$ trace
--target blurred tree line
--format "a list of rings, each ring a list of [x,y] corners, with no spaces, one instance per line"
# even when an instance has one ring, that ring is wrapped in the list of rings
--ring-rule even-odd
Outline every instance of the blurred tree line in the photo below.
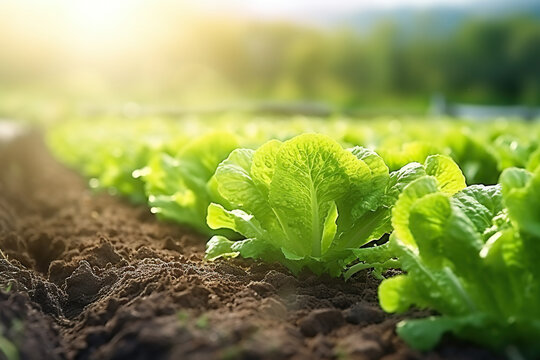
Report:
[[[476,103],[540,105],[540,22],[538,18],[521,17],[490,19],[470,19],[454,31],[438,31],[438,25],[428,18],[418,22],[413,29],[402,29],[391,21],[380,23],[364,35],[349,29],[326,31],[304,28],[287,24],[251,24],[243,28],[207,27],[197,52],[196,60],[224,75],[227,81],[241,87],[244,93],[290,99],[320,99],[351,106],[380,102],[385,103],[394,99],[426,100],[435,92],[443,93],[452,100]]]
[[[194,100],[227,101],[242,99],[318,100],[344,107],[411,106],[424,109],[433,93],[442,93],[452,100],[472,103],[540,105],[540,21],[536,17],[516,16],[509,18],[470,18],[450,31],[428,17],[420,17],[411,27],[403,28],[391,20],[381,22],[366,32],[343,28],[319,28],[296,24],[215,18],[177,21],[172,13],[170,26],[162,26],[166,30],[161,36],[145,39],[135,37],[129,47],[86,52],[78,57],[67,50],[47,41],[36,44],[9,36],[8,32],[0,30],[0,45],[5,51],[0,51],[0,92],[5,100],[15,86],[27,94],[30,87],[39,88],[42,94],[62,93],[63,98],[76,98],[77,93],[89,88],[104,99],[129,100],[158,103],[188,104]],[[28,102],[19,102],[23,107]]]

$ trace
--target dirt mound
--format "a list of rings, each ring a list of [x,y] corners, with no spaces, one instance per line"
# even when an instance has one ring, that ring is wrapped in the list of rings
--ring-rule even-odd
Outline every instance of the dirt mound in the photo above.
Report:
[[[495,358],[491,353],[449,340],[435,352],[423,354],[411,350],[395,335],[394,327],[399,318],[384,314],[377,305],[376,290],[378,282],[366,273],[360,273],[349,282],[305,273],[296,278],[278,264],[266,264],[239,259],[229,262],[208,263],[203,261],[204,243],[206,239],[177,225],[158,222],[145,207],[136,206],[103,193],[93,195],[87,188],[84,180],[52,159],[37,134],[18,139],[0,150],[0,162],[5,170],[0,173],[0,247],[5,256],[0,261],[0,320],[3,337],[17,347],[21,359],[335,359],[444,359],[466,359]]]

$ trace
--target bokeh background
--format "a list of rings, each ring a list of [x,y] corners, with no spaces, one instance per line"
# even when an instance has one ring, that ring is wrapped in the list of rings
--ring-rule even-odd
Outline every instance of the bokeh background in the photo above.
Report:
[[[338,1],[330,0],[230,0],[213,1],[130,0],[0,0],[0,117],[35,119],[59,118],[75,111],[105,111],[109,109],[171,111],[186,109],[233,108],[263,101],[309,104],[317,109],[358,113],[391,113],[426,114],[434,98],[453,102],[475,104],[540,106],[540,2],[524,0],[437,1],[421,0]]]

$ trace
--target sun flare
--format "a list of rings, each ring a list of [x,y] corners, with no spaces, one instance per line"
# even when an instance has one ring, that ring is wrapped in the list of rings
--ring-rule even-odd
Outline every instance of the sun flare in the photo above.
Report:
[[[70,38],[79,44],[79,47],[90,51],[103,50],[101,51],[111,50],[116,46],[127,43],[137,28],[137,16],[140,12],[141,6],[141,1],[135,0],[117,0],[113,1],[101,0],[94,0],[92,1],[60,1],[63,16],[67,26],[70,30]]]

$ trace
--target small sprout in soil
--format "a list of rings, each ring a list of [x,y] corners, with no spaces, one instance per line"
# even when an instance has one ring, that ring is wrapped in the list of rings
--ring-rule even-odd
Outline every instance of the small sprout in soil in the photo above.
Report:
[[[182,310],[177,313],[177,317],[182,326],[185,326],[187,323],[189,319],[189,313],[184,310]]]
[[[6,338],[2,336],[0,336],[0,354],[4,355],[7,360],[19,360],[19,353],[17,348],[15,344]]]
[[[208,318],[206,314],[202,314],[202,315],[198,317],[195,323],[195,326],[200,329],[204,329],[208,328],[209,324],[209,322]]]

